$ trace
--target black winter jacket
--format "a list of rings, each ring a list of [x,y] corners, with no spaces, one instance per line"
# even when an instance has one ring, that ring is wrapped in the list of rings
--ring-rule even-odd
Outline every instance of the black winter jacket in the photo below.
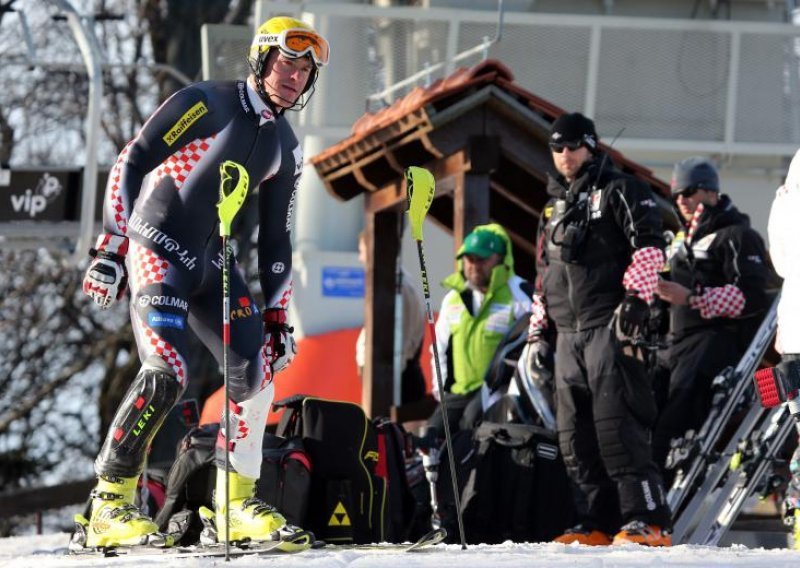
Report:
[[[624,297],[623,277],[635,250],[648,247],[664,248],[660,213],[651,190],[648,185],[615,169],[612,163],[601,154],[586,163],[571,185],[563,177],[550,177],[547,189],[552,198],[547,204],[540,220],[537,239],[540,273],[544,268],[544,274],[537,278],[537,293],[543,296],[549,317],[555,322],[558,331],[581,331],[608,324],[614,311]]]
[[[729,283],[739,288],[745,296],[745,309],[737,320],[761,315],[768,308],[770,300],[768,288],[775,283],[776,276],[770,264],[763,239],[750,225],[748,216],[740,212],[726,195],[722,195],[717,205],[713,207],[705,207],[688,248],[681,232],[668,250],[670,273],[672,280],[699,294],[707,287],[721,287]],[[673,305],[670,311],[670,331],[678,337],[698,329],[732,324],[732,319],[724,317],[703,319],[698,310],[685,306]]]

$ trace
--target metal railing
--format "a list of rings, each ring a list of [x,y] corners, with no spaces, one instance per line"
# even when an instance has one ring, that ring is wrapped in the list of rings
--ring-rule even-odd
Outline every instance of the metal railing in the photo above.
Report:
[[[579,110],[595,118],[602,135],[610,135],[625,127],[625,136],[617,147],[656,151],[759,155],[792,155],[800,143],[800,30],[791,24],[545,14],[522,12],[506,13],[502,41],[486,46],[498,19],[495,12],[440,8],[385,7],[314,1],[301,4],[263,0],[255,5],[258,22],[278,12],[312,17],[318,26],[349,27],[354,33],[330,37],[333,57],[328,76],[337,72],[337,66],[350,66],[363,81],[339,85],[336,96],[391,103],[412,88],[449,75],[458,64],[473,65],[486,50],[509,67],[522,87],[568,110]],[[338,114],[318,127],[350,124],[359,117]],[[344,61],[335,59],[342,53],[348,54]],[[250,30],[240,40],[246,44]]]

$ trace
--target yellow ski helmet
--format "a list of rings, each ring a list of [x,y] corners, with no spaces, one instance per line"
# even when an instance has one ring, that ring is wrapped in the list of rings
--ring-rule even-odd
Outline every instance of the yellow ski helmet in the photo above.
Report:
[[[259,27],[254,37],[249,50],[248,61],[252,71],[257,78],[263,77],[268,56],[272,49],[276,48],[285,56],[292,58],[309,57],[314,64],[314,70],[304,88],[301,95],[312,89],[318,77],[319,68],[327,64],[329,60],[330,50],[328,42],[309,25],[302,21],[291,17],[280,16],[269,19]],[[263,99],[269,100],[258,80],[257,88]],[[293,108],[301,109],[307,102],[309,95],[303,103],[298,102]]]
[[[260,59],[265,59],[272,47],[278,47],[283,54],[289,57],[296,58],[310,55],[316,66],[321,67],[328,63],[330,52],[328,42],[309,25],[298,19],[287,17],[274,17],[263,23],[258,29],[251,45],[249,55],[251,66],[257,65]]]

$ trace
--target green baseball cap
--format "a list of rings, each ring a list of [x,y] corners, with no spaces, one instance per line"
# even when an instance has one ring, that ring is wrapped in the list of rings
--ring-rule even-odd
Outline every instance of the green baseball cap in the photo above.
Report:
[[[458,253],[457,258],[461,258],[464,254],[469,254],[477,256],[481,258],[487,258],[493,254],[496,253],[502,256],[506,254],[506,244],[502,237],[491,231],[484,230],[482,231],[473,231],[466,237]]]

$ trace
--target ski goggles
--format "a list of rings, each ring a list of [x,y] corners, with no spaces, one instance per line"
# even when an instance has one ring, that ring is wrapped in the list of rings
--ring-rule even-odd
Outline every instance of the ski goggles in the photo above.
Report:
[[[252,45],[261,53],[263,46],[276,46],[286,55],[293,58],[299,58],[309,54],[318,67],[328,64],[330,51],[328,42],[321,36],[312,30],[301,28],[291,28],[275,34],[257,34]]]

